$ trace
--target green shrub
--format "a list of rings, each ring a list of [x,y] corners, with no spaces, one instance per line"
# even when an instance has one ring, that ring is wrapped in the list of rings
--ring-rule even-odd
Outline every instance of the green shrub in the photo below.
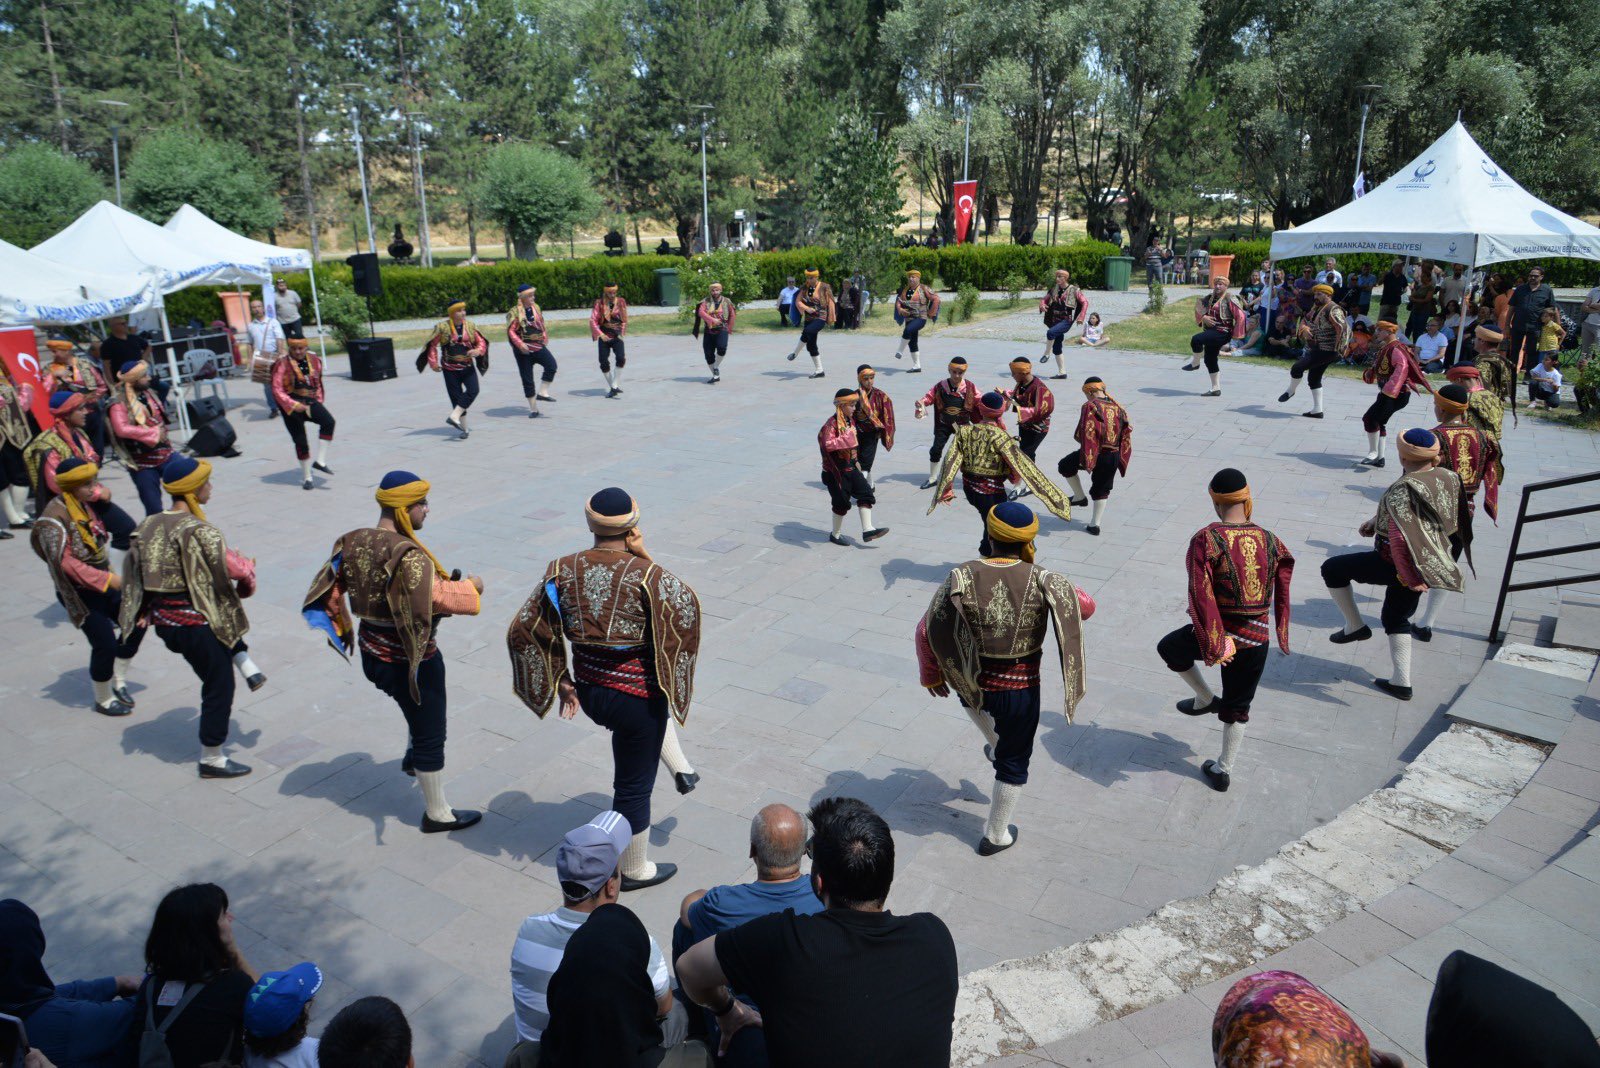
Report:
[[[761,281],[756,264],[756,254],[727,248],[723,248],[694,256],[679,273],[682,295],[679,314],[686,320],[692,316],[697,305],[705,297],[712,282],[721,282],[725,296],[742,307],[762,298]]]
[[[969,321],[973,318],[981,296],[980,290],[971,283],[959,286],[954,304],[955,315],[952,322]]]
[[[1067,245],[1047,246],[998,245],[994,246],[964,245],[937,249],[938,264],[937,271],[943,288],[959,290],[962,285],[969,284],[988,290],[1002,289],[1007,275],[1019,273],[1029,280],[1031,285],[1042,288],[1050,284],[1054,269],[1064,268],[1070,271],[1074,282],[1085,288],[1101,288],[1105,285],[1104,262],[1106,257],[1120,254],[1117,247],[1106,242],[1082,241]]]
[[[341,347],[347,347],[351,338],[366,337],[368,332],[367,304],[350,286],[342,281],[330,278],[319,285],[319,296],[323,323]]]
[[[1019,304],[1021,291],[1029,287],[1027,278],[1019,272],[1013,272],[1005,277],[1002,284],[1002,288],[1006,294],[1006,302],[1008,307],[1015,307]]]
[[[1148,302],[1144,312],[1153,315],[1158,314],[1164,309],[1166,302],[1164,284],[1160,278],[1156,277],[1148,281]]]
[[[105,187],[86,162],[64,155],[47,144],[23,144],[0,158],[0,237],[22,248],[31,247],[60,231],[106,195]]]

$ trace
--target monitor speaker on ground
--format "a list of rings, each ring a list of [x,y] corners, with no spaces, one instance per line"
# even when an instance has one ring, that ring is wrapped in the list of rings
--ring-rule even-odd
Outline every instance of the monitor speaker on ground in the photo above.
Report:
[[[365,297],[374,297],[383,295],[383,285],[376,253],[359,253],[346,258],[346,262],[352,269],[352,287],[357,295]]]
[[[198,428],[225,416],[226,410],[222,400],[216,396],[201,398],[197,397],[188,401],[186,405],[190,427]]]
[[[195,430],[187,445],[188,451],[197,456],[219,456],[234,448],[237,440],[236,432],[226,417],[219,416],[201,425]]]
[[[375,382],[396,378],[393,339],[385,337],[351,338],[347,344],[352,379],[365,382]]]

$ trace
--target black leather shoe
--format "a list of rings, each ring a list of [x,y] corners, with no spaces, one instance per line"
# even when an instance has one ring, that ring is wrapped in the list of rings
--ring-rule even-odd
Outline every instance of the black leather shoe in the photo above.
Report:
[[[251,774],[252,768],[229,758],[222,767],[201,762],[198,766],[200,779],[229,779]]]
[[[253,692],[258,691],[266,685],[267,679],[264,673],[256,672],[248,677],[246,681],[248,688]]]
[[[935,480],[930,479],[921,484],[920,488],[924,490],[935,487]]]
[[[1407,701],[1411,700],[1413,695],[1413,687],[1397,685],[1386,679],[1374,679],[1374,685],[1381,690],[1400,700]]]
[[[482,813],[474,810],[461,810],[451,809],[454,820],[446,821],[436,821],[424,814],[421,824],[422,833],[435,833],[448,832],[468,828],[480,822],[482,818]]]
[[[1184,371],[1195,371],[1199,369],[1198,365],[1186,364],[1179,368]]]
[[[465,433],[465,429],[461,423],[456,420],[454,416],[446,417],[445,424],[459,432]]]
[[[1231,774],[1216,769],[1216,762],[1208,759],[1202,766],[1202,772],[1206,780],[1213,790],[1220,792],[1226,792],[1231,784]]]
[[[797,352],[793,352],[788,354],[786,358],[789,361],[793,361],[797,359]]]
[[[1317,411],[1308,411],[1301,414],[1304,417],[1314,419],[1322,419],[1326,416],[1323,412]]]
[[[983,749],[985,760],[992,765],[994,761],[993,746],[987,743],[983,746]]]
[[[1084,528],[1086,533],[1093,536],[1098,536],[1101,532],[1101,528],[1096,525],[1088,525]]]
[[[542,413],[541,413],[536,410],[529,412],[528,417],[529,419],[533,419],[540,418]]]
[[[828,540],[833,544],[841,546],[847,546],[850,544],[848,540],[839,534],[830,534]]]
[[[1362,465],[1377,468],[1381,468],[1386,465],[1384,457],[1365,457],[1358,462]]]
[[[1193,716],[1207,715],[1217,712],[1220,704],[1220,697],[1214,696],[1204,705],[1198,705],[1196,698],[1183,699],[1176,703],[1177,710],[1186,715]]]
[[[605,396],[609,399],[613,399],[620,396],[621,391],[613,387],[612,387]]]
[[[30,518],[24,518],[21,522],[15,522],[10,524],[10,529],[15,530],[26,530],[31,529],[35,522]]]
[[[1201,394],[1204,397],[1219,397],[1222,395],[1220,389],[1216,389],[1207,391]]]
[[[677,791],[681,795],[686,795],[694,790],[700,779],[699,774],[693,771],[684,773],[674,773],[674,779]]]
[[[96,703],[92,706],[97,713],[109,717],[122,717],[132,713],[132,707],[114,698],[113,700],[104,704]]]
[[[131,709],[136,707],[136,702],[131,696],[126,686],[114,686],[113,690],[113,694],[116,700],[125,705]]]
[[[1412,636],[1417,640],[1423,642],[1431,642],[1433,635],[1433,628],[1414,625],[1412,625],[1411,630]]]
[[[876,528],[863,533],[862,538],[864,542],[871,542],[880,539],[888,533],[890,528]]]
[[[911,374],[917,374],[922,373],[923,369],[919,367],[914,367],[909,369],[906,373]]]
[[[1278,403],[1285,403],[1292,399],[1293,393],[1286,391],[1281,393],[1278,399]]]
[[[818,371],[808,376],[811,379],[820,379],[825,377],[825,372],[821,371]]]
[[[312,479],[307,478],[302,482],[302,490],[310,491],[314,489],[314,484]]]
[[[613,388],[618,395],[622,395],[623,391],[620,386],[614,386]]]
[[[1090,501],[1086,498],[1077,498],[1075,499],[1069,499],[1069,504],[1075,507],[1087,507]]]
[[[327,475],[332,475],[333,471],[326,465],[320,462],[313,462],[311,466],[313,470],[318,471]]]
[[[1019,831],[1015,825],[1007,827],[1013,841],[1005,845],[997,845],[991,842],[986,836],[980,839],[976,850],[980,856],[989,857],[1004,851],[1015,845],[1019,839]]]
[[[656,863],[656,875],[648,879],[636,879],[623,875],[621,882],[621,892],[629,892],[648,888],[665,882],[672,878],[677,872],[677,865],[669,863]]]
[[[12,540],[15,536],[8,531],[9,530],[0,529],[0,540]]]
[[[1338,644],[1348,644],[1369,639],[1373,636],[1370,626],[1363,625],[1360,629],[1354,632],[1347,633],[1341,630],[1329,636],[1330,643]]]
[[[541,403],[556,403],[558,399],[553,396],[542,396],[542,395],[535,398]]]

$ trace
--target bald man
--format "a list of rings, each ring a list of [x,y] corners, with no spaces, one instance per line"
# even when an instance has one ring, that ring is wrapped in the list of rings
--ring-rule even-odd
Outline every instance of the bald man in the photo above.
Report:
[[[823,906],[800,867],[808,836],[807,820],[789,805],[774,803],[762,808],[751,821],[749,856],[756,866],[756,881],[693,891],[682,900],[679,922],[674,927],[672,949],[674,961],[700,941],[762,916],[791,909],[800,916],[822,912]],[[767,1064],[765,1042],[760,1028],[745,1028],[735,1035],[728,1052],[731,1064]],[[708,1047],[715,1048],[720,1038],[712,1015],[691,1005],[690,1037],[706,1033]]]

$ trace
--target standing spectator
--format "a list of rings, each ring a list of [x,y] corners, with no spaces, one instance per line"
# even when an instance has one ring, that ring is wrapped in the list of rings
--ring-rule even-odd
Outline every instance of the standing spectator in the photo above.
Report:
[[[1510,293],[1508,305],[1510,314],[1509,351],[1518,373],[1534,364],[1545,311],[1556,307],[1553,289],[1544,283],[1544,272],[1536,266],[1529,270],[1525,282],[1516,286]]]
[[[1248,281],[1239,291],[1238,295],[1247,312],[1254,314],[1258,307],[1263,290],[1261,271],[1251,271]]]
[[[1403,262],[1395,259],[1381,281],[1379,304],[1379,319],[1392,322],[1398,322],[1399,309],[1408,285]]]
[[[235,944],[227,895],[218,885],[208,883],[187,885],[169,892],[158,905],[145,945],[147,975],[138,991],[127,1056],[137,1056],[143,1035],[161,1031],[175,1068],[199,1068],[217,1061],[236,1064],[242,1057],[241,1041],[245,1000],[256,978]]]
[[[1450,338],[1441,331],[1441,322],[1436,316],[1428,320],[1425,330],[1416,340],[1417,358],[1424,371],[1431,373],[1437,373],[1445,370],[1448,362],[1450,346]]]
[[[1529,409],[1544,408],[1554,409],[1560,407],[1560,392],[1562,384],[1562,375],[1558,368],[1558,353],[1543,353],[1541,364],[1530,370],[1528,387],[1530,399]]]
[[[1470,280],[1465,274],[1465,266],[1458,264],[1451,264],[1451,274],[1440,283],[1440,298],[1443,304],[1447,305],[1451,302],[1459,303],[1463,301],[1470,284]]]
[[[1378,278],[1370,265],[1363,265],[1356,276],[1356,307],[1358,315],[1367,316],[1370,312],[1372,293],[1378,282]]]
[[[1586,314],[1580,326],[1580,357],[1587,358],[1600,340],[1600,284],[1588,291],[1580,310]]]
[[[1299,277],[1294,280],[1293,287],[1296,302],[1302,315],[1308,313],[1314,302],[1313,288],[1317,285],[1314,265],[1307,264],[1303,266]]]
[[[1337,260],[1333,257],[1326,257],[1323,270],[1317,273],[1315,281],[1319,284],[1325,284],[1333,287],[1336,292],[1342,288],[1344,276],[1337,268]]]
[[[1437,309],[1438,291],[1434,283],[1430,261],[1422,261],[1411,287],[1408,303],[1409,312],[1404,333],[1412,341],[1421,336],[1429,319],[1434,316]]]
[[[1558,307],[1551,307],[1542,312],[1539,337],[1537,345],[1539,356],[1541,361],[1548,357],[1555,357],[1559,363],[1559,355],[1567,337],[1567,332],[1561,320],[1561,315]]]
[[[1460,333],[1462,317],[1462,310],[1459,302],[1451,301],[1445,303],[1442,314],[1441,325],[1441,333],[1448,339],[1452,340]]]
[[[322,1034],[317,1053],[318,1068],[413,1068],[411,1027],[399,1005],[386,997],[370,996],[355,1001],[337,1013]]]
[[[304,336],[300,294],[289,288],[286,280],[280,277],[275,280],[274,296],[275,302],[275,318],[282,328],[283,333],[286,338],[302,339]]]
[[[755,882],[694,891],[682,900],[679,922],[674,926],[672,950],[675,960],[694,945],[754,919],[790,909],[798,915],[813,915],[824,908],[799,866],[806,847],[806,823],[804,817],[787,805],[775,803],[760,810],[751,822],[749,855],[756,865],[757,878]],[[730,1048],[721,1068],[756,1068],[769,1062],[763,1034],[755,1028],[741,1032]],[[711,1042],[716,1042],[720,1034],[708,1012],[696,1009],[706,1020]],[[747,995],[735,995],[759,1010]],[[691,1034],[699,1030],[691,1024]]]
[[[862,293],[856,278],[853,276],[846,279],[842,285],[836,301],[837,317],[833,328],[840,329],[855,329],[859,327]]]
[[[1113,219],[1109,219],[1106,224],[1106,240],[1120,248],[1122,241],[1122,231],[1120,225]]]
[[[798,291],[794,277],[790,276],[786,278],[785,285],[779,294],[777,308],[780,315],[780,324],[785,327],[793,325],[792,313],[794,298]]]
[[[20,900],[0,900],[0,1012],[21,1019],[31,1045],[57,1064],[79,1068],[120,1068],[134,1018],[132,997],[141,981],[136,975],[76,981],[58,985],[52,982],[43,965],[46,942],[37,914]]]
[[[315,963],[303,962],[286,971],[265,973],[247,995],[244,1011],[245,1068],[317,1068],[318,1039],[307,1037],[312,1002],[323,984],[323,975]]]
[[[1143,256],[1147,279],[1147,285],[1151,285],[1161,281],[1163,264],[1168,255],[1158,241],[1156,235],[1152,234],[1147,243]]]
[[[863,801],[831,796],[812,808],[811,885],[827,909],[808,917],[789,911],[757,919],[697,944],[676,962],[685,994],[712,1011],[727,1040],[745,1026],[759,1023],[766,1032],[771,1068],[883,1068],[888,1065],[948,1065],[958,981],[953,940],[943,921],[929,912],[897,917],[883,909],[894,875],[894,845],[887,823]],[[760,1016],[732,995],[730,985],[762,1006]]]
[[[265,357],[274,363],[286,350],[287,329],[276,319],[270,319],[266,316],[264,303],[258,299],[250,302],[251,318],[247,330],[254,356]],[[268,382],[263,386],[269,419],[278,417],[280,410],[274,397],[270,377]]]

